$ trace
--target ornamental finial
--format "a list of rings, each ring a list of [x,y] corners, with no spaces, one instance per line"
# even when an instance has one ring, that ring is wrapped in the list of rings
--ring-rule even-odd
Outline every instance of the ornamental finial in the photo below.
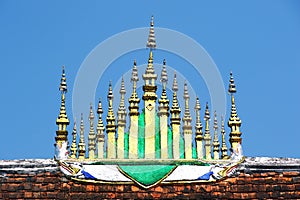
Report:
[[[156,48],[156,43],[154,31],[154,18],[152,15],[150,24],[150,28],[147,44],[147,48],[151,48],[149,49],[151,50]]]
[[[61,82],[59,88],[59,89],[62,93],[66,93],[67,91],[67,85],[66,81],[65,68],[66,67],[62,66],[62,73]]]
[[[178,85],[176,76],[176,72],[174,72],[173,86],[172,88],[173,92],[177,92],[178,90]]]
[[[92,120],[94,119],[93,107],[91,102],[90,104],[90,112],[89,119],[93,119]]]
[[[112,82],[110,79],[109,84],[109,91],[107,97],[108,101],[113,100],[113,95],[112,86]],[[111,104],[111,106],[112,106],[112,105]]]
[[[134,63],[132,71],[131,82],[137,82],[139,80],[137,67],[136,66],[136,60],[134,60]]]
[[[201,109],[200,102],[198,97],[196,97],[196,101],[195,108],[196,111]]]
[[[103,112],[103,111],[101,99],[99,99],[97,112],[98,116],[100,113],[102,116]]]
[[[232,94],[235,93],[236,93],[236,87],[234,82],[234,78],[233,77],[232,72],[230,72],[230,82],[228,92]]]
[[[163,88],[166,89],[166,84],[168,80],[168,77],[166,67],[166,61],[164,58],[163,64],[163,68],[162,68],[160,81],[163,85]]]
[[[206,108],[205,113],[205,117],[204,117],[207,122],[210,118],[210,113],[208,107],[208,102],[206,102]]]
[[[184,83],[184,99],[189,99],[190,98],[188,92],[188,88],[186,80]]]
[[[123,75],[122,77],[121,84],[120,91],[119,91],[121,95],[124,94],[125,96],[126,93],[124,81]]]
[[[126,113],[127,115],[125,104],[125,95],[126,93],[124,81],[123,75],[122,78],[120,90],[120,96],[121,94],[120,102],[118,110],[118,123],[119,125],[124,123],[124,127],[125,126],[126,120]]]
[[[214,111],[214,127],[213,127],[216,132],[218,129],[217,116],[216,111]]]

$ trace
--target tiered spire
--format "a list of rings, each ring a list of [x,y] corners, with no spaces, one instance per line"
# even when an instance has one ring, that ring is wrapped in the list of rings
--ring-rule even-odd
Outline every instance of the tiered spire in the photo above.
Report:
[[[221,154],[221,158],[223,159],[227,159],[228,157],[227,151],[228,151],[225,139],[225,133],[224,120],[222,115],[221,119],[222,123],[221,121],[221,129],[222,139]]]
[[[205,145],[205,155],[207,160],[210,160],[211,158],[211,138],[209,126],[210,115],[208,107],[208,103],[206,103],[205,118],[205,124],[206,122],[205,129],[204,139]]]
[[[220,145],[218,135],[218,128],[217,115],[215,110],[214,115],[214,135],[213,146],[214,160],[218,160],[220,156],[219,157],[219,153],[220,149],[219,150]]]
[[[116,129],[115,118],[113,110],[113,98],[112,85],[111,80],[109,84],[109,89],[107,97],[108,103],[109,101],[108,108],[108,114],[106,118],[107,125],[106,126],[107,133],[108,137],[107,148],[107,158],[116,158],[116,150],[115,146],[116,138]]]
[[[191,124],[192,120],[189,109],[189,101],[190,97],[189,97],[187,84],[185,81],[184,86],[184,91],[185,109],[184,116],[182,120],[183,122],[183,130],[185,146],[185,158],[188,159],[192,159],[192,128]]]
[[[77,151],[78,149],[78,158],[81,159],[85,159],[86,145],[85,146],[84,131],[83,115],[81,112],[80,130],[80,139],[79,141]]]
[[[55,136],[56,143],[55,145],[57,145],[59,149],[60,148],[62,147],[62,143],[65,142],[67,142],[68,133],[67,129],[67,125],[69,125],[69,120],[67,116],[65,104],[65,95],[67,92],[67,86],[65,72],[64,66],[62,66],[62,73],[61,82],[59,88],[59,89],[61,92],[61,103],[60,112],[58,117],[56,120],[56,124],[58,125],[58,129],[56,132],[56,138]]]
[[[180,116],[179,116],[181,111],[179,106],[177,97],[178,85],[176,76],[176,72],[174,72],[173,87],[172,85],[173,95],[173,100],[171,109],[170,113],[175,115],[174,116],[172,115],[171,119],[171,123],[176,121],[176,122],[180,124],[180,120]],[[178,119],[179,121],[177,121]]]
[[[153,16],[151,17],[150,28],[149,35],[147,43],[147,47],[151,49],[155,49],[156,47],[156,43],[154,31],[154,18]]]
[[[149,98],[156,100],[156,96],[155,91],[156,93],[156,87],[155,82],[157,78],[157,73],[156,75],[154,70],[153,63],[153,56],[152,49],[155,49],[156,47],[155,37],[154,32],[154,25],[153,16],[152,16],[150,24],[150,31],[147,44],[147,47],[150,48],[149,58],[148,59],[148,64],[145,73],[143,74],[143,78],[145,82],[143,89],[145,93],[143,97],[144,100],[148,98],[147,95],[149,96],[150,93],[154,93],[155,96]]]
[[[184,93],[185,107],[185,111],[183,119],[184,122],[188,122],[190,123],[192,121],[189,109],[189,101],[190,97],[189,97],[187,84],[185,81],[184,86]]]
[[[166,61],[164,58],[163,63],[163,65],[161,75],[160,82],[162,83],[163,87],[163,89],[166,89],[166,85],[168,80],[168,77],[166,67]]]
[[[72,135],[72,143],[70,149],[71,155],[69,156],[73,159],[77,158],[77,134],[76,125],[76,121],[74,121],[74,125]]]
[[[203,157],[203,134],[202,129],[203,127],[201,121],[200,112],[201,108],[199,99],[197,96],[196,101],[195,109],[196,115],[196,121],[195,132],[196,130],[195,136],[197,148],[197,155],[198,159],[202,159]]]
[[[89,155],[89,159],[94,159],[95,157],[96,146],[95,141],[96,137],[94,129],[94,115],[92,105],[91,103],[90,108],[90,113],[89,117],[90,125],[90,129],[88,137],[88,145]]]
[[[126,92],[125,87],[123,76],[122,75],[121,86],[121,87],[119,92],[121,97],[119,106],[118,111],[118,125],[120,125],[120,124],[125,126],[126,124],[126,113],[127,115],[125,104],[125,96]]]
[[[131,81],[133,84],[133,88],[131,96],[129,99],[129,104],[130,102],[129,109],[129,116],[136,115],[138,116],[139,114],[138,109],[139,111],[139,105],[140,100],[137,94],[136,89],[137,85],[137,81],[139,81],[138,72],[136,64],[136,60],[134,60],[134,63],[132,71]]]
[[[97,129],[97,146],[98,154],[98,158],[104,158],[104,132],[105,128],[103,123],[102,116],[103,112],[101,100],[99,99],[97,112],[98,116],[98,121],[96,131]]]
[[[159,115],[163,115],[161,114],[168,116],[169,114],[168,109],[169,111],[169,100],[167,96],[166,90],[166,86],[168,79],[166,68],[166,60],[163,61],[163,66],[161,74],[161,76],[160,80],[163,86],[162,92],[161,96],[159,100]]]
[[[159,100],[159,113],[158,113],[160,120],[160,128],[161,154],[161,158],[164,159],[168,159],[168,126],[169,106],[169,100],[167,96],[166,90],[166,86],[168,79],[166,68],[166,62],[164,59],[163,64],[163,66],[160,80],[163,86],[161,97]]]
[[[236,149],[237,145],[241,142],[241,137],[239,137],[243,134],[240,131],[241,121],[237,114],[236,108],[235,104],[234,93],[236,93],[236,88],[232,74],[232,71],[230,74],[230,82],[228,91],[231,95],[231,114],[228,122],[228,126],[231,128],[230,137],[231,148],[234,149]]]
[[[129,99],[129,113],[130,117],[129,136],[129,158],[133,158],[134,159],[138,158],[138,124],[139,108],[139,104],[140,100],[138,97],[136,90],[137,85],[137,81],[139,80],[137,67],[136,66],[136,60],[134,60],[134,63],[132,71],[131,81],[133,84],[133,88],[131,96]]]
[[[123,159],[124,157],[124,138],[126,123],[126,116],[127,114],[125,104],[125,96],[126,92],[125,87],[123,76],[122,77],[120,92],[121,97],[120,102],[120,103],[118,111],[118,130],[117,149],[117,157]]]
[[[147,127],[144,132],[145,134],[145,138],[147,138],[147,140],[145,140],[145,158],[148,159],[152,159],[156,158],[155,139],[155,135],[156,131],[155,129],[156,107],[156,101],[157,97],[156,92],[157,88],[156,83],[157,75],[154,70],[153,63],[153,55],[152,50],[156,47],[154,34],[154,30],[153,26],[154,26],[153,18],[152,18],[149,37],[147,45],[150,49],[148,64],[145,72],[143,75],[143,79],[145,83],[144,82],[143,89],[144,93],[143,97],[144,103],[145,123],[145,127]]]
[[[172,106],[170,110],[171,116],[171,120],[170,118],[173,135],[173,158],[175,159],[179,159],[180,157],[180,115],[181,111],[179,106],[177,97],[178,85],[175,71],[174,73],[173,86],[172,88],[173,92],[173,97]]]

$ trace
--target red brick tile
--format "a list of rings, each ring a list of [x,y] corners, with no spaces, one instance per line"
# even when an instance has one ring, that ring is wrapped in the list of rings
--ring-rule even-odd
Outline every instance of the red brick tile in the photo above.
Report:
[[[32,192],[27,192],[27,190],[24,194],[24,198],[32,198],[33,197]]]
[[[156,199],[160,198],[162,194],[158,192],[155,192],[151,193],[151,196],[155,199]]]
[[[299,176],[300,174],[300,172],[295,171],[291,171],[289,172],[284,172],[282,173],[284,177],[285,176]]]
[[[136,192],[140,190],[138,187],[133,185],[132,187],[131,185],[131,190],[134,192]]]
[[[87,185],[86,187],[86,191],[89,192],[95,191],[95,189],[94,185]]]

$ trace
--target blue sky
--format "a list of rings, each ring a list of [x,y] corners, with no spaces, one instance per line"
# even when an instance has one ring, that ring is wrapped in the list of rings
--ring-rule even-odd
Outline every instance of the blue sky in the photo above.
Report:
[[[187,35],[203,46],[218,67],[227,89],[229,72],[233,71],[238,91],[236,98],[238,113],[242,120],[243,144],[245,155],[252,156],[300,157],[299,145],[300,137],[299,125],[300,101],[300,14],[298,1],[260,1],[191,1],[187,3],[172,1],[109,1],[105,2],[95,1],[0,1],[0,39],[1,93],[0,106],[1,114],[0,118],[1,130],[0,159],[33,158],[52,158],[54,153],[55,121],[59,111],[60,99],[58,88],[62,65],[66,66],[67,78],[69,89],[67,100],[67,112],[73,123],[71,100],[73,86],[77,72],[86,57],[98,44],[110,37],[123,31],[148,26],[151,15],[155,16],[156,26],[172,29]],[[122,56],[110,66],[123,65],[130,69],[134,57],[141,64],[146,62],[149,53],[145,50],[130,53]],[[165,52],[157,50],[155,55],[159,64],[165,56],[169,64],[180,70],[178,66],[187,64],[185,61]],[[107,88],[107,83],[100,81],[97,90],[97,99]],[[210,99],[209,95],[206,91],[199,94],[202,106]],[[120,77],[110,77],[112,73],[108,70],[105,75],[106,79],[116,79]],[[192,76],[194,71],[188,71],[186,76]],[[73,129],[69,125],[69,133]],[[203,82],[200,77],[199,82]]]

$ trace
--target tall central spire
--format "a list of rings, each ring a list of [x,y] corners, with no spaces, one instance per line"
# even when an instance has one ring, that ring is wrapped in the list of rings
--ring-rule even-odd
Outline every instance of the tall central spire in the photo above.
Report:
[[[147,48],[150,48],[150,51],[148,60],[148,64],[146,70],[144,75],[143,73],[143,78],[145,81],[145,85],[150,85],[155,86],[155,82],[157,78],[157,73],[156,75],[154,70],[153,63],[153,55],[152,50],[156,48],[156,44],[154,32],[154,21],[153,16],[152,16],[150,24],[150,30],[148,39],[147,44]],[[155,89],[154,93],[156,91]]]
[[[150,48],[148,63],[145,73],[143,75],[144,84],[143,87],[144,95],[143,95],[145,115],[145,127],[147,127],[145,130],[145,138],[147,138],[147,140],[145,140],[145,158],[154,159],[156,154],[155,153],[155,137],[156,129],[155,125],[156,117],[156,103],[157,97],[156,92],[157,88],[156,83],[157,75],[154,70],[153,63],[153,55],[152,51],[156,46],[154,34],[154,27],[153,17],[150,24],[150,31],[149,38],[146,46]]]

